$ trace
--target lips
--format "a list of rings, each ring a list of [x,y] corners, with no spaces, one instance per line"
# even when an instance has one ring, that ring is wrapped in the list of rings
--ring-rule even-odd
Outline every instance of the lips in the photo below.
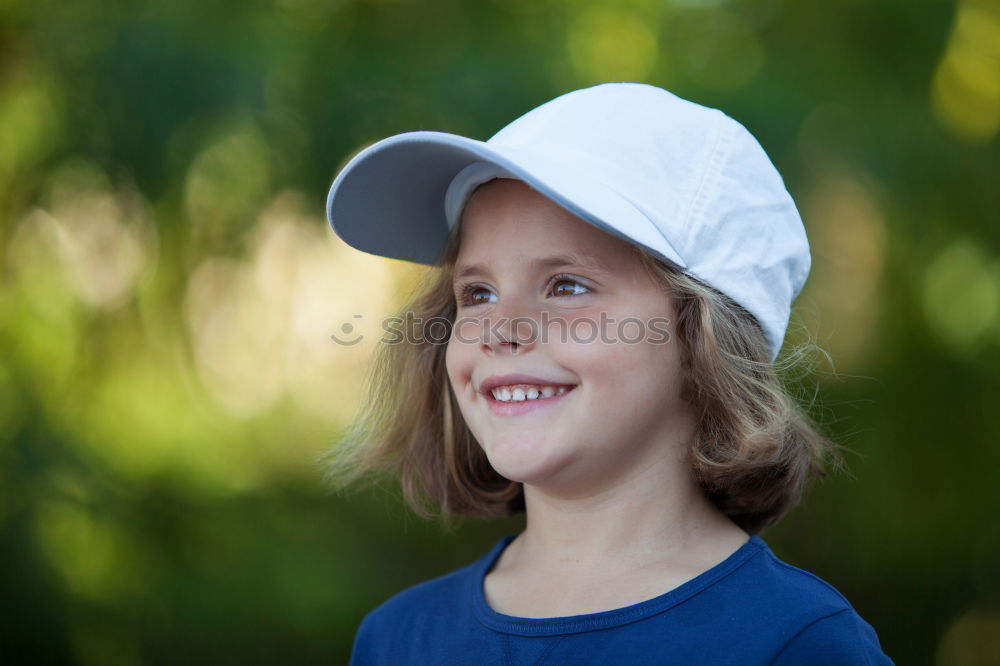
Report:
[[[491,411],[498,416],[515,416],[550,407],[560,402],[575,389],[577,385],[547,378],[530,375],[515,374],[511,375],[490,375],[479,384],[479,392],[485,399]]]

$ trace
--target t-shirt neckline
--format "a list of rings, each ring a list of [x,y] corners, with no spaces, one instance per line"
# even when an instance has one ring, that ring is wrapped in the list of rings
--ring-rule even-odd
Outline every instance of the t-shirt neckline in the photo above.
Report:
[[[548,618],[524,618],[502,614],[491,608],[485,598],[484,585],[485,577],[495,564],[504,550],[517,535],[511,534],[502,537],[492,549],[478,561],[470,577],[474,614],[483,625],[500,632],[528,636],[543,636],[576,633],[610,628],[641,620],[671,608],[720,580],[738,568],[759,551],[767,547],[765,542],[756,534],[752,534],[747,542],[721,562],[691,579],[657,597],[618,609],[586,614]]]

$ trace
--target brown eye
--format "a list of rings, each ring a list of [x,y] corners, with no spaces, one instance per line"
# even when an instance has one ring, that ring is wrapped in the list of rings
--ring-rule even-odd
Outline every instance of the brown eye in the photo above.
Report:
[[[466,306],[472,306],[488,304],[491,293],[489,290],[481,286],[473,285],[469,285],[458,289],[457,298],[459,305]]]
[[[582,294],[589,289],[573,278],[566,277],[562,277],[557,279],[553,282],[552,293],[556,296],[573,296]]]

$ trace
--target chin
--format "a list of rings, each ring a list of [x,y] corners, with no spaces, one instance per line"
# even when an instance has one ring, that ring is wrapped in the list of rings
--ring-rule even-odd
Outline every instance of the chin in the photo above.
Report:
[[[525,441],[521,440],[507,441],[492,441],[484,449],[490,464],[497,473],[511,481],[534,485],[538,485],[551,478],[568,464],[568,456],[555,456],[543,442],[537,440]]]

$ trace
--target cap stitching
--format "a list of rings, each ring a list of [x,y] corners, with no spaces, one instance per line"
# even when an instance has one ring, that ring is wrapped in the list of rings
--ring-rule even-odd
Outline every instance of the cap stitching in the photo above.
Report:
[[[706,202],[709,198],[711,185],[718,185],[718,175],[721,170],[721,166],[728,154],[728,148],[731,142],[733,126],[726,122],[731,119],[720,111],[717,115],[716,125],[722,125],[716,135],[714,144],[710,153],[708,161],[686,217],[688,222],[685,243],[685,249],[689,247],[692,241],[691,236],[699,226],[696,222],[702,217]]]

